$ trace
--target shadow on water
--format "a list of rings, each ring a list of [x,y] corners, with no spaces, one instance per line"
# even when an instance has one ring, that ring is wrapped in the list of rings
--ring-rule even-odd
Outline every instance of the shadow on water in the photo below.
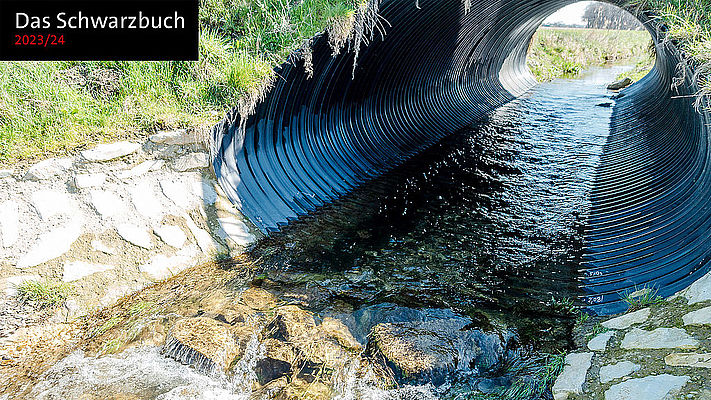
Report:
[[[268,271],[279,271],[284,282],[305,280],[330,286],[339,298],[356,308],[381,303],[392,303],[415,308],[450,308],[473,319],[483,327],[503,324],[516,330],[522,342],[550,352],[567,348],[573,319],[568,302],[578,296],[577,277],[589,191],[608,131],[611,99],[604,86],[622,71],[618,68],[594,70],[580,80],[560,80],[539,86],[527,95],[493,112],[486,121],[481,121],[449,137],[390,173],[360,188],[354,194],[299,221],[264,242],[253,251]]]

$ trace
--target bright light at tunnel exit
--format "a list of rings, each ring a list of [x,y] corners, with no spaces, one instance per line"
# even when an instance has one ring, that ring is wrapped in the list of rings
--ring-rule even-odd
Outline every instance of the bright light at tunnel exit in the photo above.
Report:
[[[566,25],[585,25],[585,21],[582,18],[586,9],[594,1],[581,1],[583,2],[574,3],[559,10],[546,19],[543,23],[550,24],[560,23]]]

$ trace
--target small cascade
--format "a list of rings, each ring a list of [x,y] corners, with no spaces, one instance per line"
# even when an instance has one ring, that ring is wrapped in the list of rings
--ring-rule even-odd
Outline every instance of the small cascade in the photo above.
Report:
[[[186,365],[191,365],[198,370],[209,375],[227,371],[234,360],[238,357],[239,349],[238,339],[232,331],[229,325],[210,318],[183,318],[174,324],[167,336],[163,351],[166,356]]]
[[[123,394],[127,398],[167,400],[212,400],[216,399],[233,400],[248,400],[249,393],[235,392],[233,383],[228,376],[216,374],[208,376],[162,355],[160,347],[142,347],[128,350],[116,356],[90,357],[79,351],[73,353],[52,367],[26,398],[41,400],[96,399],[120,398]]]
[[[248,396],[252,394],[252,383],[257,382],[258,378],[256,372],[256,364],[265,357],[266,352],[265,348],[259,341],[257,335],[252,335],[247,343],[243,356],[235,365],[232,370],[231,380],[233,393],[240,394],[244,396]]]

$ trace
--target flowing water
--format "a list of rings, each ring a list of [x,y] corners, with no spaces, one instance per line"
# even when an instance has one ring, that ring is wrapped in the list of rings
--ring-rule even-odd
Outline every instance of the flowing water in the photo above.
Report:
[[[578,296],[576,283],[589,193],[607,134],[613,100],[605,88],[625,67],[595,69],[577,80],[562,79],[538,86],[524,96],[492,112],[487,119],[449,137],[372,184],[260,245],[253,253],[265,261],[265,274],[288,290],[316,294],[307,306],[313,311],[342,320],[360,342],[366,343],[369,330],[380,322],[455,321],[453,332],[474,327],[481,332],[497,332],[498,342],[483,334],[475,338],[483,353],[456,374],[437,380],[404,382],[398,390],[385,390],[367,386],[346,370],[339,388],[340,398],[405,399],[456,398],[456,394],[506,383],[507,377],[484,374],[480,357],[505,357],[513,348],[552,353],[569,348],[572,323],[569,300]],[[155,348],[132,350],[119,355],[97,359],[76,353],[57,364],[34,390],[35,398],[56,398],[57,393],[69,394],[134,387],[139,398],[188,399],[249,398],[250,365],[261,353],[256,343],[240,363],[234,376],[206,376],[166,358]]]
[[[325,273],[331,285],[341,284],[341,296],[358,305],[383,303],[451,308],[472,317],[483,314],[482,318],[516,322],[520,334],[550,350],[561,349],[568,336],[569,318],[561,318],[569,301],[578,296],[577,273],[582,251],[582,234],[589,205],[588,196],[607,135],[614,101],[605,86],[629,67],[595,68],[579,79],[562,79],[540,85],[522,97],[492,112],[487,119],[451,136],[384,177],[376,181],[309,220],[266,242],[256,253],[276,268]]]

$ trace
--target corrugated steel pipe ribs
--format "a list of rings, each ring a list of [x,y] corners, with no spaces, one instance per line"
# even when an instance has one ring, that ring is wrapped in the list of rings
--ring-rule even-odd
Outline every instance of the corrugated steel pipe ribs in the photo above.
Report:
[[[220,183],[229,197],[258,228],[268,234],[364,185],[445,137],[478,120],[492,110],[518,97],[536,84],[525,63],[530,40],[547,15],[575,1],[565,0],[469,0],[467,4],[457,0],[384,0],[377,5],[378,18],[370,24],[384,25],[385,35],[372,25],[372,41],[355,44],[335,55],[326,33],[313,39],[312,71],[307,71],[302,61],[279,66],[277,82],[246,119],[235,110],[213,130],[213,167]],[[709,114],[694,107],[695,84],[693,66],[687,65],[673,42],[660,39],[662,30],[650,16],[640,15],[656,43],[657,64],[649,75],[625,91],[615,104],[608,137],[595,180],[585,234],[585,258],[579,275],[585,302],[594,313],[607,314],[625,310],[621,292],[643,287],[655,287],[663,297],[681,290],[710,270],[711,252],[711,168],[709,153]]]

